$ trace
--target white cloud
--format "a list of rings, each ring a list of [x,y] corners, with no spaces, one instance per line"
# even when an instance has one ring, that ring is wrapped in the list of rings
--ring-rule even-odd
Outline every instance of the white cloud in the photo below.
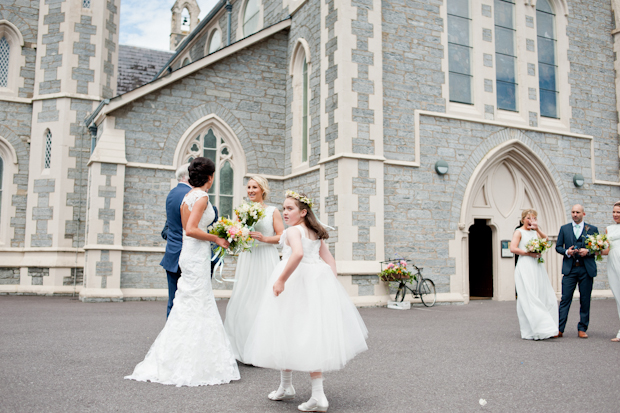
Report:
[[[171,17],[171,9],[174,3],[172,0],[123,0],[121,4],[120,17],[120,43],[122,44],[161,50],[169,50]],[[218,0],[201,0],[197,2],[201,10],[200,19],[204,18]]]

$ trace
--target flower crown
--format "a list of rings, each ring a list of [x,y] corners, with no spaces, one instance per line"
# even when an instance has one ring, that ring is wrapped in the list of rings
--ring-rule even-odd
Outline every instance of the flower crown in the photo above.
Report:
[[[309,208],[313,208],[313,201],[309,198],[302,196],[296,192],[289,189],[286,193],[286,197],[289,197],[294,198],[303,203],[309,206]]]

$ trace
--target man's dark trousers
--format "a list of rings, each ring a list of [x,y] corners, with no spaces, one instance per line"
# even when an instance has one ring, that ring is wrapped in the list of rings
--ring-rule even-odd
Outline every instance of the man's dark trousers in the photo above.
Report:
[[[179,267],[176,273],[166,270],[167,274],[168,287],[169,293],[169,298],[167,308],[167,317],[169,316],[171,309],[173,305],[173,301],[177,290],[177,285],[178,281],[181,276],[181,268]]]
[[[559,331],[562,332],[564,331],[575,288],[579,284],[580,300],[580,321],[578,324],[578,331],[587,331],[589,320],[589,316],[591,296],[593,285],[593,278],[588,275],[585,266],[573,266],[569,273],[562,278],[562,296],[559,308]]]

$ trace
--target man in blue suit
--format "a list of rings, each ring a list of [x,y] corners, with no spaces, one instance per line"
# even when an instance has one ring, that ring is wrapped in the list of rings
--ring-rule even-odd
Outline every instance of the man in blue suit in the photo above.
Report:
[[[571,211],[573,222],[562,226],[559,233],[556,246],[556,251],[563,256],[562,273],[562,295],[559,310],[559,332],[558,337],[562,337],[566,325],[567,319],[575,288],[579,284],[580,300],[580,321],[578,325],[578,337],[583,338],[588,338],[587,331],[589,320],[590,305],[593,279],[597,274],[597,268],[594,255],[589,253],[585,246],[586,236],[598,233],[598,228],[584,222],[585,211],[581,205],[574,205]]]
[[[183,241],[183,228],[181,218],[180,207],[185,195],[193,188],[188,184],[189,174],[188,169],[189,163],[179,168],[176,172],[176,177],[178,181],[178,185],[169,192],[166,201],[166,223],[161,235],[167,241],[165,254],[160,264],[165,269],[167,273],[169,296],[167,311],[167,317],[171,310],[177,287],[178,280],[181,275],[181,270],[178,263]]]

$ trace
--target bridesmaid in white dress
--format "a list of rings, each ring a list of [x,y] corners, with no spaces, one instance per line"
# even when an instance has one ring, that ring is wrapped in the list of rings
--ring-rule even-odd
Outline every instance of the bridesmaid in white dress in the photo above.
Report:
[[[269,282],[270,275],[280,260],[278,251],[276,247],[284,230],[283,220],[280,213],[275,206],[265,206],[265,201],[270,191],[267,179],[258,175],[250,178],[247,185],[247,195],[250,201],[260,203],[266,207],[265,216],[255,225],[255,231],[251,232],[252,238],[257,241],[251,252],[243,252],[239,255],[235,275],[235,283],[226,311],[225,328],[230,340],[236,359],[245,363],[243,356],[247,337],[254,323],[257,311],[263,299],[265,289]]]
[[[548,238],[537,225],[537,212],[531,209],[522,211],[522,220],[523,226],[515,231],[511,244],[511,252],[520,256],[515,269],[515,281],[517,293],[517,312],[520,326],[521,336],[524,339],[540,340],[555,337],[558,333],[558,322],[559,316],[557,298],[547,274],[544,264],[537,262],[541,254],[528,252],[525,247],[529,241],[537,237],[543,239]]]
[[[214,163],[210,160],[199,156],[189,166],[189,183],[194,187],[185,197],[181,205],[181,214],[183,226],[183,244],[179,260],[183,275],[179,280],[173,306],[166,323],[149,350],[143,361],[136,366],[132,375],[124,378],[140,381],[148,381],[179,386],[193,386],[223,384],[240,378],[238,367],[218,311],[212,290],[210,273],[211,241],[226,249],[229,245],[226,240],[208,233],[208,227],[215,218],[215,212],[210,202],[207,192],[213,183]]]
[[[609,258],[607,267],[608,279],[609,284],[616,301],[619,314],[620,316],[620,200],[613,205],[613,218],[616,224],[608,226],[606,230],[610,244],[610,248],[602,252],[604,256],[608,254]],[[615,338],[610,339],[614,342],[620,342],[620,330]]]

